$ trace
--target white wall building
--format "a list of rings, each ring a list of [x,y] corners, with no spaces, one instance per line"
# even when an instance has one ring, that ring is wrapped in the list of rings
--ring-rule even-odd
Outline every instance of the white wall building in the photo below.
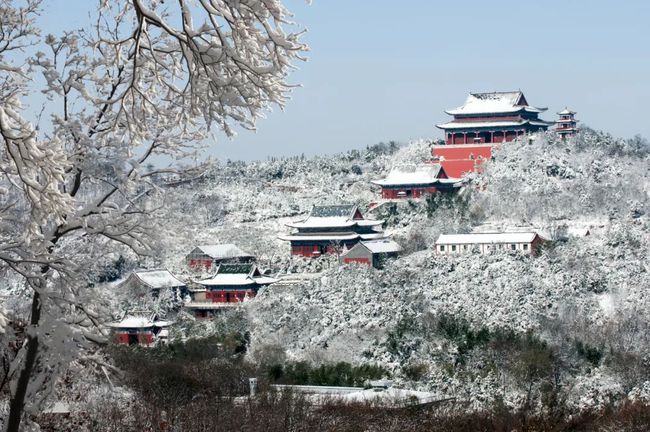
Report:
[[[435,249],[438,254],[452,254],[467,253],[473,251],[477,251],[481,253],[490,253],[498,250],[511,251],[520,251],[524,253],[535,253],[546,240],[534,232],[504,232],[500,233],[481,233],[459,234],[441,234],[435,244]]]

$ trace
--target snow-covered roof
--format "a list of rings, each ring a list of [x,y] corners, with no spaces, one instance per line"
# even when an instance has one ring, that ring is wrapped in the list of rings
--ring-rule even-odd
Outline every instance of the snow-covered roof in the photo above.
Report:
[[[576,112],[569,109],[567,108],[569,107],[565,107],[565,109],[557,113],[559,115],[575,115],[576,113]]]
[[[356,205],[322,205],[314,206],[306,219],[288,223],[285,225],[295,228],[332,228],[337,227],[346,228],[354,226],[375,226],[384,223],[380,220],[371,220],[363,219]]]
[[[150,318],[142,316],[127,316],[118,322],[108,324],[109,327],[116,328],[149,328],[154,326],[154,322]]]
[[[507,121],[476,122],[462,122],[452,121],[442,124],[435,125],[441,129],[467,129],[486,128],[509,127],[514,127],[523,126],[529,124],[535,126],[549,126],[554,123],[541,120],[535,120]]]
[[[352,232],[347,232],[345,233],[316,233],[302,234],[298,233],[290,235],[279,235],[278,238],[285,241],[302,241],[300,240],[309,241],[334,241],[353,240],[358,239],[360,235],[356,233]]]
[[[394,167],[386,178],[381,180],[372,181],[372,183],[383,186],[390,185],[419,185],[434,184],[438,181],[442,168],[440,164],[429,164],[425,165],[406,165]]]
[[[154,289],[170,288],[177,287],[182,287],[186,285],[185,283],[181,281],[171,274],[168,270],[158,269],[159,270],[138,271],[134,271],[133,274],[145,284]]]
[[[530,112],[539,113],[544,111],[548,108],[541,108],[529,106],[522,92],[520,91],[511,91],[507,92],[470,93],[467,98],[464,104],[460,107],[445,111],[451,115],[492,114],[517,112],[524,110]]]
[[[256,265],[252,264],[221,264],[218,269],[216,274],[211,278],[200,281],[198,283],[205,286],[223,285],[240,286],[255,284],[256,285],[267,285],[276,282],[276,279],[259,275]]]
[[[254,256],[242,250],[234,244],[218,244],[216,245],[203,245],[197,246],[197,248],[210,257],[216,260],[228,259],[235,258],[248,258]]]
[[[403,249],[400,245],[393,240],[387,239],[363,241],[359,242],[373,253],[379,254],[380,253],[390,253],[399,252]]]
[[[339,227],[350,227],[355,225],[356,221],[348,219],[347,217],[313,217],[309,216],[305,219],[300,221],[290,222],[285,225],[295,228],[316,228]]]
[[[107,324],[110,328],[136,328],[167,327],[171,326],[174,323],[171,321],[161,320],[157,320],[153,319],[153,315],[148,317],[143,315],[126,315],[121,321]]]
[[[475,244],[524,243],[531,243],[538,234],[534,232],[504,232],[500,233],[482,233],[460,234],[441,234],[435,244]]]
[[[246,274],[217,274],[211,278],[199,281],[198,282],[199,284],[207,286],[216,285],[233,285],[237,286],[254,284],[254,281]]]

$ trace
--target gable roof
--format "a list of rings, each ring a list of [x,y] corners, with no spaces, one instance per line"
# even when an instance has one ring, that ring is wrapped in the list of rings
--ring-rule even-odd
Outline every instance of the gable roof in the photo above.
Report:
[[[481,233],[459,234],[441,234],[435,244],[493,244],[516,243],[531,243],[539,235],[535,232],[501,232],[497,233]]]
[[[374,184],[383,186],[388,185],[409,185],[432,184],[437,183],[441,177],[446,176],[442,167],[440,164],[428,164],[426,165],[403,165],[394,167],[385,179],[370,181]]]
[[[387,239],[380,239],[382,240],[361,241],[359,244],[369,250],[374,254],[385,253],[394,253],[402,251],[402,247],[398,243],[393,240]]]
[[[449,115],[503,113],[507,113],[516,112],[524,110],[530,112],[539,113],[547,110],[547,108],[539,108],[528,105],[525,97],[521,91],[509,91],[505,92],[469,93],[464,104],[457,108],[445,111]]]
[[[214,245],[202,245],[195,247],[203,253],[213,259],[217,260],[237,258],[250,258],[255,257],[249,253],[242,250],[234,244],[218,244]]]
[[[184,287],[186,284],[175,277],[168,270],[162,269],[155,270],[135,271],[132,274],[142,282],[151,288],[156,289],[180,287]]]

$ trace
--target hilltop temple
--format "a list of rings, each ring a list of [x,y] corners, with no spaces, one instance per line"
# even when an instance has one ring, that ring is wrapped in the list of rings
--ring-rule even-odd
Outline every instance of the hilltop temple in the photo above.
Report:
[[[444,130],[447,144],[467,144],[496,143],[512,141],[522,135],[546,129],[554,123],[539,119],[539,114],[548,109],[529,105],[524,95],[520,90],[510,92],[469,93],[464,105],[444,112],[454,117],[452,121],[435,126]]]
[[[462,106],[445,111],[449,115],[453,116],[453,120],[436,126],[444,131],[446,145],[433,146],[432,151],[435,160],[440,162],[449,177],[462,177],[468,173],[479,170],[483,162],[491,157],[491,149],[493,144],[512,141],[528,134],[546,130],[555,123],[539,119],[539,114],[548,109],[529,105],[522,91],[512,91],[508,92],[470,93]]]

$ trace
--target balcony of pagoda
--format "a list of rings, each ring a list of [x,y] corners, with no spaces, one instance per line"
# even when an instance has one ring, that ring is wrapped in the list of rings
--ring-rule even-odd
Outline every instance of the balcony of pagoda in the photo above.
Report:
[[[523,136],[528,132],[524,129],[518,129],[516,130],[494,131],[495,130],[485,131],[463,132],[455,132],[447,133],[446,142],[448,144],[483,144],[492,143],[511,142]]]

